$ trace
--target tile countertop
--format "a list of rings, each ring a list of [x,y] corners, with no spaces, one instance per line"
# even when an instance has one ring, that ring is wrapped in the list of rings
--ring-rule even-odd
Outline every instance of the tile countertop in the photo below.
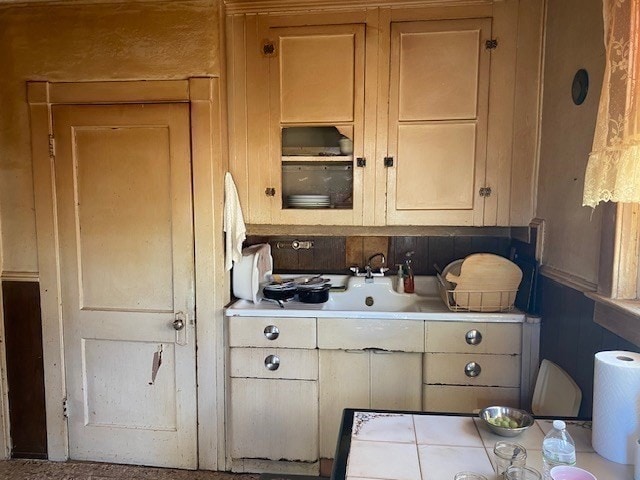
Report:
[[[246,300],[238,300],[229,305],[225,310],[225,316],[274,317],[305,317],[393,319],[405,319],[447,321],[491,322],[521,323],[525,321],[525,314],[517,310],[509,312],[484,313],[478,312],[455,312],[450,310],[442,300],[437,291],[436,277],[426,276],[416,276],[416,295],[422,300],[420,311],[400,311],[396,312],[369,310],[344,310],[330,309],[327,304],[312,304],[295,301],[285,302],[282,308],[276,303],[264,300],[256,304]],[[333,285],[343,285],[348,277],[335,275],[326,275]]]
[[[477,417],[415,413],[380,412],[345,409],[344,416],[331,480],[452,480],[458,471],[472,471],[484,475],[490,480],[497,479],[493,465],[493,447],[498,440],[513,441],[524,446],[527,452],[527,464],[542,472],[541,446],[545,434],[551,427],[551,420],[539,420],[522,435],[510,439],[493,434]],[[633,466],[613,463],[596,454],[591,446],[591,423],[583,421],[568,421],[568,430],[576,443],[577,465],[591,472],[600,480],[633,480]]]

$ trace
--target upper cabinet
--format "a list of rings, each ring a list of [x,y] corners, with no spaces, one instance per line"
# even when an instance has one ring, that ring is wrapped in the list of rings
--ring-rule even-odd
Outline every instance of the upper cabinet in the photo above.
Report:
[[[480,189],[485,187],[488,103],[490,64],[490,51],[485,44],[491,40],[491,19],[472,19],[470,20],[407,22],[391,24],[391,45],[387,157],[387,224],[483,225],[483,213],[490,202],[480,194]]]
[[[227,16],[229,100],[230,168],[235,177],[248,224],[333,225],[443,225],[447,226],[526,225],[532,217],[537,129],[540,31],[528,27],[518,35],[520,9],[540,2],[503,0],[461,6],[452,1],[446,6],[361,8],[283,13],[235,13]],[[525,90],[530,98],[517,97]]]

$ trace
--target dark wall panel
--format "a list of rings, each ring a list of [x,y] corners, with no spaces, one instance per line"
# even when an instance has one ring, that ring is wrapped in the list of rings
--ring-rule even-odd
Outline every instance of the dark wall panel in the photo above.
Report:
[[[38,282],[2,281],[4,323],[7,361],[7,378],[9,390],[10,429],[12,444],[12,458],[47,458],[45,403],[41,316],[39,287]]]
[[[559,365],[571,375],[582,390],[583,398],[580,412],[580,416],[591,416],[592,408],[594,361],[595,352],[609,350],[619,350],[640,352],[639,347],[619,337],[593,322],[594,302],[582,293],[541,276],[541,310],[542,318],[540,359],[546,358]]]
[[[395,265],[404,262],[406,253],[413,251],[412,261],[414,272],[418,275],[435,275],[434,262],[443,268],[453,260],[463,258],[472,253],[486,252],[508,257],[511,239],[507,237],[487,236],[432,236],[428,237],[408,236],[398,236],[386,238],[376,237],[356,237],[362,241],[354,242],[354,237],[328,237],[250,236],[245,243],[246,246],[258,243],[270,243],[274,262],[274,271],[281,273],[317,273],[334,274],[349,273],[349,266],[354,264],[354,258],[365,259],[373,253],[381,252],[385,254],[387,266],[391,268],[390,274],[396,271]],[[285,248],[294,240],[313,242],[314,246],[311,250]],[[363,267],[363,259],[357,262]],[[356,247],[362,251],[355,252]],[[283,247],[278,249],[278,243]]]

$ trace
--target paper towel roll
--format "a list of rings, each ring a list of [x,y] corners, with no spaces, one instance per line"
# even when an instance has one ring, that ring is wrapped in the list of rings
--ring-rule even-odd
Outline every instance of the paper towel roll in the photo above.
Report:
[[[592,446],[596,452],[607,459],[617,463],[628,464],[635,463],[636,440],[640,437],[640,354],[622,351],[605,351],[596,353],[594,369],[593,416]]]

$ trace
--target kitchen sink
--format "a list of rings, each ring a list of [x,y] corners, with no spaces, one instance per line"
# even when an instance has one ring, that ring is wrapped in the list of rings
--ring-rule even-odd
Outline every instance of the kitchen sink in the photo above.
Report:
[[[390,277],[376,277],[369,279],[362,277],[349,277],[345,292],[331,292],[329,300],[323,305],[322,310],[339,311],[405,312],[420,312],[443,306],[439,296],[423,296],[415,294],[397,293],[394,289],[394,279]]]

